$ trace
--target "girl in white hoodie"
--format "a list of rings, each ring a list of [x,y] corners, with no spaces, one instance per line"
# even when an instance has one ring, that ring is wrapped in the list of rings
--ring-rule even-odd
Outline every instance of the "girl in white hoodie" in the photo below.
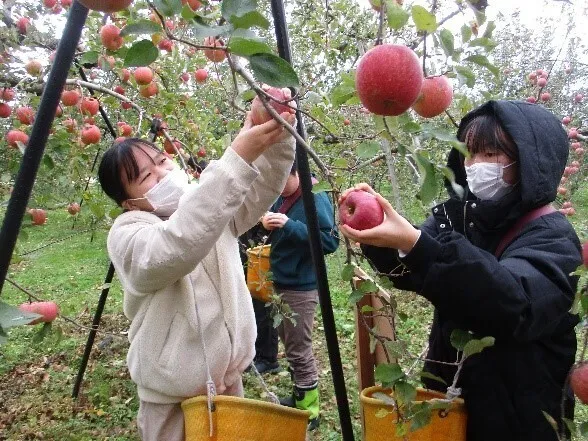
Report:
[[[295,140],[274,120],[254,127],[248,114],[242,130],[220,159],[209,164],[202,174],[198,184],[189,184],[187,175],[154,145],[141,139],[131,138],[112,146],[103,156],[99,170],[99,179],[105,193],[126,210],[115,221],[108,235],[107,249],[124,290],[124,313],[132,321],[129,332],[130,345],[127,361],[132,380],[137,384],[139,398],[138,429],[143,440],[184,440],[184,421],[180,403],[187,398],[206,393],[207,363],[218,394],[243,396],[241,374],[254,358],[256,330],[254,315],[239,256],[237,237],[251,228],[278,197],[286,182],[295,154]],[[285,112],[282,117],[292,124],[295,116]]]

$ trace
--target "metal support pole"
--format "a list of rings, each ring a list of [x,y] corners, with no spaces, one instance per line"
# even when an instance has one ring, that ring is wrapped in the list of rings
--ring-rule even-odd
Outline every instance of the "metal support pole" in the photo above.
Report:
[[[353,441],[354,438],[343,370],[329,288],[326,268],[320,235],[319,223],[314,200],[308,156],[306,150],[298,144],[296,154],[304,207],[310,239],[311,254],[317,277],[317,284],[325,334],[331,368],[333,382],[336,396],[343,441]],[[282,58],[291,63],[291,53],[283,3],[283,0],[271,0],[271,5],[279,54]],[[296,113],[298,123],[297,130],[303,139],[306,139],[306,132],[301,112],[299,108]]]
[[[90,331],[81,363],[74,386],[72,394],[72,398],[77,398],[92,349],[95,338],[99,325],[108,294],[110,285],[113,279],[115,270],[113,265],[111,262],[104,282],[104,287],[101,293],[97,308],[94,315],[91,332]]]
[[[25,150],[8,205],[0,232],[0,293],[1,293],[22,222],[33,187],[56,111],[82,31],[88,12],[86,7],[75,1],[70,10],[63,34],[58,46],[55,59],[42,94],[41,101],[31,133],[28,145]]]

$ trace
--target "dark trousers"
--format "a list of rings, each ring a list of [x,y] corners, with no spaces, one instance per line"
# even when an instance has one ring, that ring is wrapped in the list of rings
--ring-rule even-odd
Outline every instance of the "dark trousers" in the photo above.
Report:
[[[273,320],[270,314],[271,312],[271,304],[265,303],[252,297],[257,329],[257,336],[255,344],[256,353],[255,360],[263,360],[272,363],[277,361],[278,347],[278,330],[273,325]]]

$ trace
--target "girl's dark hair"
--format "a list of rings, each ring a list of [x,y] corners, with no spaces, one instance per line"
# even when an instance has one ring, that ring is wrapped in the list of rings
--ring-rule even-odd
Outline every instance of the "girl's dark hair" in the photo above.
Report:
[[[473,154],[481,152],[501,152],[505,154],[512,160],[518,160],[519,153],[516,145],[512,138],[504,129],[494,115],[490,114],[483,114],[472,119],[463,130],[459,140],[465,143],[469,152]]]
[[[124,200],[128,199],[129,197],[125,190],[122,178],[122,173],[124,172],[129,183],[138,178],[140,170],[134,155],[134,151],[140,151],[146,154],[142,148],[148,148],[160,152],[162,152],[156,145],[149,141],[138,138],[128,138],[122,141],[114,143],[109,149],[104,152],[98,170],[98,178],[103,191],[120,206]]]

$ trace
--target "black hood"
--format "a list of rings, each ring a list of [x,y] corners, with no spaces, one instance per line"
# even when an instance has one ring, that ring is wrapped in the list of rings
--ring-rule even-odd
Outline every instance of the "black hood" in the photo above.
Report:
[[[489,101],[465,115],[460,124],[457,135],[459,139],[464,129],[473,118],[483,114],[494,114],[502,126],[515,142],[519,153],[519,160],[518,165],[521,178],[518,194],[520,198],[520,209],[524,212],[549,203],[555,200],[558,186],[568,159],[569,151],[569,140],[560,120],[542,106],[522,101]],[[449,154],[448,165],[455,173],[457,183],[467,188],[466,176],[463,163],[464,157],[458,150],[454,149]]]

